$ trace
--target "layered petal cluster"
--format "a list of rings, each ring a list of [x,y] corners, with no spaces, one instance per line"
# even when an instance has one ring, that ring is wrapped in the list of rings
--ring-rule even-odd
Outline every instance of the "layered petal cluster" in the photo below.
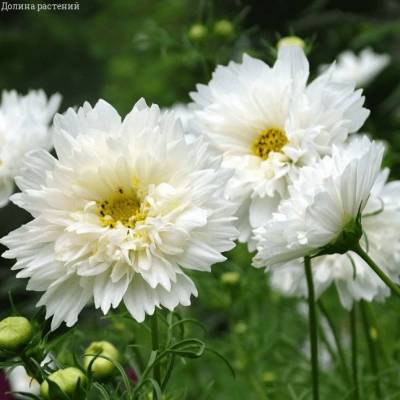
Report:
[[[333,74],[334,79],[339,82],[348,81],[355,82],[358,87],[363,87],[367,85],[385,68],[386,68],[390,61],[390,56],[386,54],[377,54],[371,48],[366,48],[357,55],[351,51],[345,51],[340,54],[337,59],[336,67]],[[324,65],[319,68],[323,71],[328,67]]]
[[[380,174],[373,187],[362,217],[363,235],[360,244],[379,265],[382,270],[395,282],[399,282],[400,271],[398,267],[400,260],[400,181],[387,182],[389,170],[385,169]],[[390,295],[390,291],[382,281],[362,259],[356,253],[350,252],[344,255],[338,254],[318,257],[314,259],[312,264],[315,289],[318,296],[322,294],[331,284],[335,284],[342,304],[345,308],[350,309],[354,301],[363,300],[369,301],[376,300],[381,300]],[[299,259],[290,262],[282,267],[271,269],[271,286],[286,295],[307,296],[307,285],[304,271],[303,260]]]
[[[16,180],[21,192],[12,196],[12,201],[32,214],[33,220],[5,237],[2,241],[9,249],[3,257],[18,259],[13,269],[18,270],[17,278],[29,278],[27,289],[45,292],[37,305],[46,305],[47,317],[52,317],[52,329],[57,328],[64,320],[69,327],[74,324],[84,306],[93,299],[95,306],[105,313],[123,302],[136,321],[141,321],[157,307],[163,306],[171,310],[179,304],[189,305],[191,295],[198,295],[195,286],[183,269],[210,271],[210,266],[225,259],[221,253],[232,248],[237,234],[234,224],[236,207],[224,198],[224,187],[231,175],[231,171],[220,168],[221,158],[209,156],[206,143],[201,138],[189,145],[185,140],[182,126],[173,113],[161,113],[157,105],[149,107],[141,99],[123,121],[112,106],[101,100],[93,108],[87,103],[76,112],[70,108],[64,115],[57,115],[54,122],[55,128],[54,145],[58,159],[43,151],[33,152],[26,158],[22,175]]]
[[[370,112],[363,107],[364,100],[360,90],[355,90],[353,82],[339,83],[333,79],[334,65],[308,85],[309,65],[302,47],[294,45],[280,46],[276,63],[271,67],[262,61],[245,55],[241,64],[232,62],[225,66],[218,66],[208,85],[197,85],[197,91],[191,94],[194,104],[193,130],[206,136],[223,152],[225,166],[233,168],[235,173],[227,188],[227,196],[242,205],[238,212],[239,220],[240,240],[244,242],[250,238],[252,228],[257,228],[268,220],[282,198],[288,197],[287,187],[299,167],[311,164],[320,158],[331,153],[332,146],[344,143],[350,133],[355,132],[361,127]]]
[[[25,153],[34,149],[44,148],[48,149],[52,146],[51,131],[49,126],[52,119],[60,104],[61,96],[57,94],[52,95],[48,100],[46,94],[41,90],[36,91],[30,91],[26,96],[20,95],[14,91],[3,91],[0,107],[0,207],[6,205],[9,197],[13,190],[13,179],[18,174],[22,159]]]
[[[383,153],[383,146],[370,141],[366,136],[355,139],[345,146],[333,146],[332,155],[325,157],[311,166],[303,167],[296,178],[289,187],[290,196],[281,202],[276,213],[265,225],[255,230],[255,239],[257,243],[257,253],[253,260],[256,267],[267,267],[275,265],[281,265],[301,257],[316,255],[322,248],[334,243],[339,237],[347,225],[357,220],[359,215],[363,213],[372,189],[377,179],[380,169]]]

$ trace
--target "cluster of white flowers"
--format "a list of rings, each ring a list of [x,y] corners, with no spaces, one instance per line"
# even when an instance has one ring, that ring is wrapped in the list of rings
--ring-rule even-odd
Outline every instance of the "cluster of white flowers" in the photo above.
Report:
[[[399,281],[400,270],[396,266],[400,258],[400,201],[399,182],[386,183],[389,171],[380,172],[383,148],[358,132],[370,112],[363,107],[364,100],[360,90],[354,90],[374,77],[388,62],[388,56],[377,56],[368,49],[362,52],[357,72],[346,67],[348,56],[339,55],[339,63],[326,68],[315,80],[308,84],[308,63],[301,44],[290,42],[279,48],[277,61],[273,67],[246,55],[241,64],[231,62],[227,67],[218,67],[208,85],[198,85],[197,92],[191,94],[194,101],[192,129],[206,135],[223,154],[223,165],[233,168],[235,172],[227,187],[227,197],[239,203],[238,219],[239,239],[257,251],[253,261],[254,267],[268,267],[272,273],[272,286],[286,294],[308,295],[302,256],[315,256],[331,246],[340,240],[342,233],[361,218],[363,230],[362,246],[379,264],[384,272],[395,281]],[[313,270],[317,296],[335,282],[342,304],[347,308],[351,308],[353,300],[383,299],[390,291],[365,262],[355,254],[350,252],[346,254],[332,254],[315,258]]]
[[[273,267],[272,282],[274,287],[291,294],[306,294],[301,257],[318,255],[324,249],[339,245],[344,231],[361,221],[364,229],[362,243],[390,277],[397,281],[399,274],[395,267],[400,258],[400,205],[399,182],[386,183],[388,171],[379,172],[384,148],[358,133],[369,113],[354,79],[340,79],[339,69],[334,64],[309,83],[309,65],[303,49],[297,42],[279,46],[277,61],[272,67],[245,54],[242,62],[218,67],[208,85],[198,85],[191,106],[180,105],[165,111],[140,99],[123,120],[111,105],[101,99],[94,107],[86,103],[80,108],[55,117],[53,141],[57,159],[49,153],[49,122],[58,105],[59,97],[53,97],[48,104],[42,92],[21,99],[14,93],[4,95],[0,112],[1,162],[4,198],[8,198],[11,179],[17,174],[16,182],[21,192],[10,197],[12,201],[32,214],[34,220],[5,236],[1,242],[9,248],[2,256],[18,259],[13,268],[19,278],[29,278],[27,289],[44,292],[38,305],[45,305],[54,330],[63,322],[72,327],[85,305],[91,302],[105,313],[123,303],[134,318],[139,322],[162,306],[172,310],[179,304],[188,305],[197,291],[186,270],[209,271],[212,265],[225,259],[222,253],[233,248],[236,238],[258,251],[253,261],[256,267]],[[350,307],[353,300],[383,298],[389,291],[357,255],[349,253],[324,255],[313,265],[318,295],[335,281],[344,307]],[[15,154],[12,140],[22,142]],[[22,163],[22,154],[33,148],[43,148],[27,153]]]

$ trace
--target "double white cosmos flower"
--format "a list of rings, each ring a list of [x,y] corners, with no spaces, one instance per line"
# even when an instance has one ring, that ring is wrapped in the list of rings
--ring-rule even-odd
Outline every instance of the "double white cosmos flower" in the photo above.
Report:
[[[381,171],[373,187],[362,217],[362,224],[364,235],[360,242],[361,246],[378,264],[381,268],[393,281],[398,282],[399,278],[398,265],[400,261],[400,181],[386,182],[390,171],[386,169]],[[381,300],[390,295],[390,291],[365,262],[354,251],[344,255],[337,254],[318,257],[313,260],[313,274],[316,293],[319,297],[333,282],[335,284],[342,304],[345,308],[350,309],[354,300]],[[296,259],[278,268],[271,268],[271,283],[274,288],[288,295],[307,296],[307,288],[304,270],[303,260]]]
[[[272,219],[263,226],[255,230],[258,251],[253,262],[256,267],[266,267],[283,264],[298,258],[315,255],[328,246],[335,246],[334,252],[340,252],[342,244],[342,234],[347,231],[356,236],[360,234],[357,224],[365,208],[371,192],[379,173],[383,154],[383,146],[371,142],[365,136],[353,140],[349,145],[339,147],[333,146],[332,156],[327,156],[310,166],[303,167],[300,171],[298,176],[289,187],[290,197],[282,201]],[[350,244],[351,237],[346,237],[344,245]]]
[[[191,295],[197,295],[196,287],[181,267],[208,272],[211,265],[225,259],[220,253],[233,248],[237,232],[233,225],[236,206],[223,198],[224,186],[232,173],[220,167],[220,158],[211,157],[203,140],[197,140],[189,146],[185,141],[181,125],[173,113],[162,114],[157,106],[148,107],[143,100],[139,101],[123,121],[113,107],[101,100],[93,108],[87,103],[76,112],[70,109],[63,115],[56,115],[54,145],[58,159],[53,158],[47,151],[35,151],[26,158],[22,174],[16,181],[22,192],[12,196],[12,201],[32,214],[33,220],[5,237],[1,242],[10,248],[3,256],[17,259],[14,269],[19,270],[18,277],[29,278],[28,289],[45,292],[38,305],[46,305],[48,317],[53,316],[51,328],[56,329],[64,320],[69,327],[74,324],[84,306],[93,299],[96,307],[107,313],[111,307],[116,307],[123,301],[135,320],[141,321],[157,307],[162,306],[172,309],[179,304],[189,305]]]
[[[197,92],[191,93],[194,104],[193,130],[208,136],[213,144],[223,152],[225,166],[235,168],[235,173],[227,188],[227,197],[241,204],[238,214],[239,219],[240,241],[249,241],[252,229],[263,225],[270,217],[282,198],[288,197],[287,186],[300,167],[314,163],[322,156],[331,154],[332,146],[345,142],[349,133],[356,132],[363,124],[370,112],[363,107],[364,100],[360,90],[355,91],[353,83],[339,83],[333,80],[334,65],[308,85],[309,65],[301,46],[281,46],[276,63],[271,67],[261,61],[245,55],[241,64],[232,62],[227,66],[219,66],[208,85],[197,85]]]
[[[25,96],[18,94],[14,91],[9,92],[3,91],[0,107],[0,207],[6,205],[13,190],[13,183],[14,177],[18,174],[22,159],[25,153],[33,149],[43,148],[48,149],[52,146],[51,130],[49,124],[58,108],[61,100],[61,96],[57,94],[52,95],[48,100],[44,91],[31,91]]]

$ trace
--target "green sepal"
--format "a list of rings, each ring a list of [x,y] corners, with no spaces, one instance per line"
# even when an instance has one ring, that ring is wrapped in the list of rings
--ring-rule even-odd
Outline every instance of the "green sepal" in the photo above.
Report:
[[[361,219],[361,210],[359,210],[355,219],[350,220],[344,227],[342,231],[339,235],[335,240],[319,249],[317,253],[311,257],[315,257],[323,255],[338,254],[344,254],[353,249],[357,246],[363,234]]]

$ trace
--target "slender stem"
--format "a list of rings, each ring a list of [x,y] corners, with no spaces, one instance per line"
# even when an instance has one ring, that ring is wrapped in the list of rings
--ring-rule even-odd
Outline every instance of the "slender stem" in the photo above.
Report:
[[[152,346],[152,350],[154,351],[158,351],[159,349],[158,324],[158,319],[157,310],[155,310],[154,314],[151,319],[151,330]],[[159,362],[156,362],[153,368],[153,377],[155,381],[156,381],[159,385],[161,389],[161,370]],[[154,393],[153,397],[156,398]]]
[[[340,339],[339,334],[330,315],[328,311],[324,305],[321,300],[320,301],[319,299],[318,304],[320,310],[324,316],[329,326],[333,336],[338,353],[339,358],[343,371],[346,380],[348,381],[350,380],[350,376],[348,367],[346,361],[342,344]]]
[[[42,383],[44,379],[43,376],[43,371],[42,371],[39,363],[35,363],[31,358],[24,353],[23,352],[20,356],[25,368],[29,374],[29,376],[31,376],[40,383]]]
[[[313,400],[319,400],[319,378],[318,345],[318,328],[316,314],[316,306],[314,288],[310,257],[306,256],[304,259],[305,272],[307,281],[308,291],[309,319],[310,340],[311,350],[312,377],[313,395]]]
[[[354,303],[351,311],[350,312],[350,325],[351,329],[352,359],[352,368],[354,387],[354,399],[357,400],[359,399],[359,389],[358,374],[357,351],[357,338],[356,315],[356,303]]]
[[[358,254],[373,270],[389,288],[399,296],[400,296],[400,287],[395,284],[378,266],[361,247],[358,243],[352,250]]]
[[[382,393],[379,380],[379,371],[377,359],[377,354],[375,345],[373,337],[371,335],[371,326],[368,315],[368,312],[365,301],[361,301],[360,304],[361,313],[364,330],[366,337],[369,352],[371,367],[374,376],[375,390],[376,398],[378,399],[382,398]]]

